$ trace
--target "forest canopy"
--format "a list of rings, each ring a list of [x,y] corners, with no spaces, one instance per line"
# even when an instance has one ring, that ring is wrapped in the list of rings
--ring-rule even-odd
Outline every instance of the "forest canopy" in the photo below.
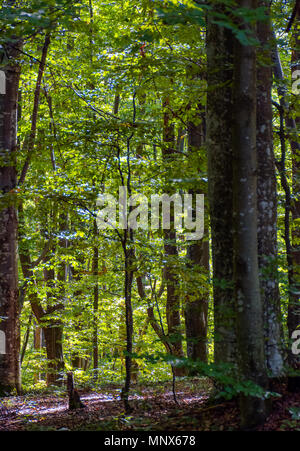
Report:
[[[118,384],[125,414],[135,412],[133,390],[153,384],[167,384],[177,405],[177,384],[207,383],[210,402],[237,400],[240,428],[258,428],[273,413],[275,400],[289,396],[296,421],[290,427],[299,427],[300,286],[299,113],[300,83],[300,4],[298,0],[182,0],[80,0],[1,0],[0,5],[0,397],[67,389],[71,400],[70,409],[84,407],[79,397],[80,390],[102,390],[110,384]]]

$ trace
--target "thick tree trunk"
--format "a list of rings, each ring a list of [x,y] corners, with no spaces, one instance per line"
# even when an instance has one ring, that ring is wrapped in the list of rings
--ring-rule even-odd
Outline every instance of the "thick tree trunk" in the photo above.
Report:
[[[45,337],[47,360],[48,365],[47,372],[47,385],[62,385],[62,377],[60,373],[64,368],[63,345],[63,327],[59,318],[55,319],[51,318],[51,320],[46,322],[46,324],[43,328]],[[51,292],[54,286],[54,270],[44,268],[44,276],[48,291],[47,295],[49,299],[53,296]],[[63,309],[63,304],[59,303],[54,305],[50,305],[50,301],[46,311],[46,315],[59,315],[59,311]],[[43,318],[41,318],[42,322]]]
[[[47,359],[48,366],[47,371],[47,385],[62,385],[62,376],[61,372],[64,368],[64,363],[62,343],[63,341],[63,331],[61,325],[57,324],[58,325],[52,325],[43,329],[45,336]]]
[[[74,373],[70,372],[67,375],[67,388],[69,399],[69,410],[75,410],[79,408],[83,408],[85,407],[83,403],[81,402],[79,394],[77,390],[75,390],[74,385],[74,381],[73,374]]]
[[[47,359],[49,360],[49,374],[47,374],[47,385],[60,384],[59,377],[59,373],[64,367],[63,359],[62,338],[62,326],[59,321],[52,318],[45,320],[45,316],[49,314],[53,315],[58,314],[62,306],[61,304],[51,305],[50,299],[52,298],[51,290],[54,286],[54,270],[50,269],[44,268],[44,278],[48,291],[47,296],[49,300],[48,308],[44,309],[36,293],[32,292],[28,295],[32,310],[38,323],[43,330],[45,338]],[[21,243],[19,255],[24,278],[28,281],[34,281],[34,271],[33,273],[34,264],[32,263],[28,247],[26,241],[22,242]],[[24,213],[22,204],[19,205],[20,227],[20,236],[24,236]],[[46,260],[46,255],[45,257],[41,260]]]
[[[272,100],[271,96],[272,82],[271,48],[270,41],[272,37],[270,20],[258,22],[257,32],[261,45],[259,52],[257,79],[257,157],[258,179],[257,191],[258,209],[258,250],[261,294],[264,314],[264,331],[266,362],[268,369],[273,377],[282,376],[283,362],[282,350],[283,350],[280,301],[277,266],[277,192],[276,169],[273,148],[272,121]],[[269,3],[265,0],[260,0],[260,5],[267,7]],[[265,61],[269,61],[268,66]]]
[[[44,329],[48,364],[47,379],[47,385],[62,385],[62,377],[61,373],[64,368],[63,345],[63,325],[59,317],[58,319],[51,320],[51,324],[47,325]],[[54,270],[44,269],[45,279],[49,289],[48,298],[53,297],[53,293],[51,293],[51,289],[55,287],[57,293],[57,300],[55,305],[49,305],[46,313],[57,315],[64,309],[64,305],[65,285],[67,281],[67,274],[68,268],[67,264],[63,261],[65,249],[67,248],[68,244],[66,236],[68,228],[68,219],[67,214],[64,213],[59,216],[59,229],[62,236],[59,243],[59,247],[62,261],[60,262],[57,273],[57,280],[55,283],[55,275]]]
[[[2,62],[8,64],[2,68],[0,103],[0,155],[1,159],[0,174],[0,299],[0,328],[3,351],[0,355],[0,395],[11,393],[15,389],[20,390],[20,363],[19,359],[20,347],[19,314],[18,281],[17,250],[17,234],[18,222],[15,202],[16,200],[14,191],[17,182],[16,173],[17,122],[19,76],[20,68],[13,59],[17,58],[19,44],[14,42],[15,50],[9,45],[5,46],[5,50],[1,52]]]
[[[233,74],[232,66],[233,44],[233,36],[231,31],[213,23],[213,16],[208,18],[207,29],[207,79],[208,85],[206,123],[207,123],[206,139],[208,154],[208,176],[211,234],[212,238],[213,278],[214,306],[214,346],[215,362],[235,363],[236,357],[235,311],[233,299],[233,235],[232,152],[232,91],[231,86]],[[222,3],[217,6],[213,5],[212,14],[223,12]]]
[[[254,46],[241,44],[236,39],[234,53],[234,82],[233,86],[234,98],[234,119],[233,123],[234,133],[233,145],[234,159],[234,175],[233,179],[234,197],[234,268],[235,298],[237,313],[237,333],[239,356],[239,368],[243,379],[252,381],[262,387],[266,386],[266,376],[263,329],[263,312],[260,294],[258,262],[257,215],[257,186],[256,127],[256,54]],[[266,406],[265,401],[257,397],[247,396],[241,396],[241,415],[242,427],[250,428],[264,421],[266,416]],[[240,0],[239,6],[252,9],[256,7],[256,0]],[[243,22],[242,27],[253,33],[255,29]]]

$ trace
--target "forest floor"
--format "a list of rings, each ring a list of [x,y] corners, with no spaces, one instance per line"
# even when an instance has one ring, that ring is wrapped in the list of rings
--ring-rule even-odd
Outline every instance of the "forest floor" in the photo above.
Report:
[[[4,398],[0,401],[0,431],[130,431],[234,431],[239,430],[240,419],[238,406],[236,401],[211,400],[210,395],[212,388],[207,380],[199,379],[177,381],[176,390],[178,405],[174,401],[171,384],[137,385],[133,387],[130,400],[133,411],[129,417],[125,415],[122,401],[120,399],[120,386],[111,385],[96,391],[79,390],[82,401],[86,407],[73,411],[68,410],[67,396],[61,392],[46,394],[28,394],[23,396]],[[282,386],[280,392],[282,396],[274,401],[272,411],[265,424],[258,429],[268,431],[274,430],[281,431],[300,430],[299,408],[300,404],[300,393],[292,394],[287,392]]]

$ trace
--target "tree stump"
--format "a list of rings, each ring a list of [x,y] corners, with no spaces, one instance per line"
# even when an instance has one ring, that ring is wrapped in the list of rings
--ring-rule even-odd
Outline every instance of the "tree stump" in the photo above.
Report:
[[[69,410],[74,410],[79,408],[83,408],[86,406],[81,402],[79,394],[74,388],[74,381],[73,374],[74,373],[70,372],[68,373],[67,374],[67,389],[69,397]]]

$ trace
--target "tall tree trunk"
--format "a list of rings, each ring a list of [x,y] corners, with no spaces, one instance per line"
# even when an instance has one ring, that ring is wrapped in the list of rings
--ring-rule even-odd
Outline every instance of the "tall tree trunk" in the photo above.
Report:
[[[46,267],[44,269],[44,278],[48,292],[47,291],[48,304],[46,309],[44,309],[36,293],[32,291],[28,296],[32,310],[38,323],[43,330],[45,338],[47,359],[49,363],[48,365],[47,380],[47,385],[60,384],[59,377],[59,372],[64,368],[62,345],[62,330],[60,320],[52,317],[59,314],[59,312],[63,306],[59,303],[54,305],[51,292],[54,286],[54,277],[55,279],[54,269],[50,269]],[[19,255],[24,278],[28,282],[34,281],[34,265],[31,260],[29,249],[26,240],[21,242]],[[23,205],[19,204],[20,230],[20,237],[24,238],[24,216]],[[47,258],[47,254],[52,246],[48,242],[41,256],[38,260],[46,262]],[[47,318],[47,315],[51,315],[51,318]]]
[[[65,251],[68,246],[67,236],[68,226],[68,217],[66,213],[60,213],[58,220],[58,224],[61,237],[59,241],[59,246],[58,250],[61,257],[61,261],[57,271],[57,280],[55,283],[55,274],[53,270],[44,270],[50,291],[49,294],[49,299],[54,296],[50,289],[54,286],[58,294],[54,305],[49,305],[46,312],[56,316],[52,324],[44,329],[47,354],[47,359],[49,363],[47,377],[47,385],[61,385],[62,381],[61,372],[64,368],[63,343],[63,325],[61,320],[59,317],[61,312],[64,308],[64,299],[67,280],[68,266],[64,260]]]
[[[64,360],[62,347],[63,337],[63,331],[61,326],[59,323],[52,326],[43,328],[45,336],[47,359],[48,364],[47,373],[47,386],[56,385],[60,386],[62,383],[62,378],[60,373],[64,368]]]
[[[292,161],[292,190],[293,194],[292,209],[292,251],[291,255],[293,268],[293,278],[288,311],[288,322],[289,338],[291,339],[294,331],[299,330],[300,324],[300,307],[299,303],[300,285],[300,223],[300,182],[299,178],[300,168],[300,145],[291,139]],[[292,75],[298,70],[297,77],[299,79],[300,63],[300,18],[298,13],[295,17],[292,38],[292,50],[291,67]],[[300,354],[297,355],[292,352],[292,348],[290,345],[288,358],[290,367],[300,372]],[[300,390],[300,373],[297,377],[289,378],[289,389],[292,391]],[[300,115],[298,114],[295,120],[296,127],[300,127]],[[300,95],[298,91],[298,96]]]
[[[272,376],[277,377],[282,374],[283,369],[281,313],[277,266],[277,192],[276,169],[273,148],[272,121],[272,100],[271,96],[272,80],[271,48],[270,43],[272,36],[270,19],[266,21],[259,21],[257,28],[258,39],[260,40],[260,50],[258,56],[257,85],[257,157],[258,179],[257,189],[258,211],[258,251],[261,295],[264,314],[264,331],[266,360],[267,366]],[[260,0],[260,6],[268,7],[269,2],[265,0]],[[269,61],[268,66],[265,61]]]
[[[24,183],[26,176],[28,170],[35,146],[36,132],[38,116],[38,112],[40,100],[41,85],[44,73],[48,50],[50,43],[50,36],[47,32],[45,39],[40,62],[39,67],[34,96],[33,109],[31,119],[31,129],[29,135],[25,138],[22,150],[22,153],[27,155],[23,166],[18,184],[21,185]]]
[[[126,371],[125,382],[122,392],[122,396],[126,413],[130,413],[132,410],[129,403],[129,392],[131,384],[132,370],[133,333],[133,320],[132,297],[133,275],[134,273],[133,268],[134,262],[133,239],[133,233],[130,229],[127,236],[127,230],[125,230],[124,252],[125,260],[125,283],[124,287],[125,309],[126,337],[126,344],[125,367]]]
[[[93,361],[94,377],[97,381],[98,377],[99,356],[98,345],[98,321],[99,299],[99,289],[98,280],[99,260],[98,239],[97,241],[98,236],[97,225],[96,220],[94,220],[94,236],[95,242],[93,252],[93,274],[95,278],[94,282],[93,311]]]
[[[194,360],[199,360],[203,362],[207,362],[207,338],[208,310],[209,294],[207,288],[203,287],[200,293],[194,291],[190,288],[187,296],[185,310],[186,331],[187,347],[187,356]],[[191,266],[192,272],[194,266],[197,265],[197,271],[201,272],[201,274],[207,274],[209,269],[209,245],[207,240],[201,240],[201,242],[189,245],[187,252],[187,257],[189,261],[188,265]]]
[[[298,173],[300,145],[297,141],[297,123],[299,123],[299,117],[297,121],[289,115],[289,105],[287,99],[287,81],[284,76],[276,43],[273,50],[273,57],[274,61],[273,68],[275,78],[281,81],[277,89],[280,103],[280,136],[282,152],[281,161],[277,162],[277,167],[280,175],[282,187],[285,193],[285,230],[284,234],[286,250],[289,291],[289,298],[287,323],[289,339],[288,356],[288,361],[290,366],[295,369],[299,369],[299,356],[293,354],[291,341],[293,337],[293,333],[299,325],[300,321],[299,302],[299,293],[300,289],[299,274],[299,254],[297,240],[297,236],[299,236],[299,227],[296,220],[299,218],[299,186]],[[286,168],[285,153],[286,144],[285,142],[286,136],[284,128],[288,129],[289,140],[292,152],[293,194],[293,201],[291,190],[286,175]],[[299,377],[289,377],[289,390],[294,391],[299,385]],[[299,45],[299,18],[297,18],[293,37]],[[299,51],[293,50],[292,57],[292,73],[299,55]],[[290,216],[291,210],[293,219],[292,236],[293,243],[290,238]],[[274,41],[276,38],[275,33],[273,32]]]
[[[38,326],[40,325],[36,324],[34,326],[34,350],[40,352],[40,351],[42,348],[42,342],[43,330]],[[39,382],[40,380],[40,373],[38,372],[39,373],[34,373],[34,379],[35,383]]]
[[[199,273],[209,278],[209,241],[206,233],[203,239],[189,243],[187,250],[188,268],[193,275],[196,271],[196,277],[192,277],[187,288],[187,292],[185,308],[185,317],[187,348],[187,356],[194,360],[198,359],[207,363],[207,332],[209,292],[208,288],[208,279],[204,284],[200,289],[194,282],[199,279]],[[197,168],[197,174],[198,176],[206,165],[205,158],[200,158],[200,152],[204,152],[200,147],[204,145],[205,127],[205,116],[201,111],[199,107],[197,110],[197,117],[188,124],[188,142],[189,152],[192,158],[192,162],[196,161],[194,155],[196,154],[199,160],[199,164]],[[206,183],[200,181],[200,186],[192,189],[188,192],[194,196],[197,194],[207,193],[207,188]]]
[[[126,217],[126,227],[122,239],[122,244],[124,256],[124,265],[125,275],[124,288],[125,310],[126,334],[126,346],[125,365],[126,373],[124,386],[122,390],[122,397],[126,413],[130,413],[132,409],[129,402],[129,393],[132,380],[132,362],[133,340],[134,326],[133,319],[132,292],[135,260],[134,243],[134,233],[132,228],[130,228]],[[127,153],[126,157],[127,161],[127,169],[126,190],[124,190],[124,195],[131,197],[132,192],[131,185],[131,168],[130,161],[131,141],[134,135],[134,131],[126,138],[127,146]],[[136,105],[135,101],[136,97],[136,93],[133,94],[133,116],[132,121],[135,125],[136,117]],[[116,96],[115,108],[118,109],[120,100],[117,100],[118,94]],[[120,173],[123,183],[125,181],[121,168]],[[129,208],[129,215],[132,210],[132,205]]]
[[[19,359],[20,347],[19,312],[18,281],[17,250],[17,233],[18,223],[16,207],[15,189],[17,184],[16,165],[17,127],[18,93],[20,69],[15,59],[18,57],[20,46],[19,42],[14,42],[13,45],[7,44],[1,51],[0,59],[3,65],[2,69],[0,101],[0,155],[1,159],[0,174],[0,286],[0,329],[5,353],[0,354],[0,395],[11,393],[15,389],[20,392],[20,363]]]
[[[169,340],[172,346],[172,355],[179,357],[183,357],[183,351],[182,340],[180,307],[179,284],[179,279],[175,265],[175,261],[178,256],[178,252],[176,240],[176,232],[174,224],[174,206],[170,205],[170,228],[164,230],[164,249],[166,261],[165,266],[165,276],[167,293],[166,310],[166,316],[168,328],[168,334]],[[166,99],[163,104],[164,111],[163,118],[163,159],[169,178],[172,179],[172,169],[175,162],[175,140],[174,125],[171,118],[169,99]],[[186,373],[184,368],[178,368],[174,367],[174,372],[175,376],[182,376]],[[168,180],[165,185],[166,194],[172,195],[171,190],[171,184]]]
[[[47,286],[48,292],[47,294],[49,301],[45,314],[53,317],[49,320],[41,319],[44,323],[43,329],[45,338],[47,359],[48,366],[47,371],[47,385],[61,385],[62,381],[60,374],[64,367],[63,346],[63,328],[60,319],[56,316],[59,316],[60,312],[63,308],[63,304],[59,303],[55,303],[55,306],[50,300],[53,296],[52,291],[55,283],[54,280],[55,277],[54,270],[45,268],[44,271],[44,278]]]
[[[256,148],[256,52],[254,46],[242,44],[236,39],[234,53],[234,81],[233,85],[234,99],[234,118],[233,123],[234,137],[233,141],[234,163],[233,185],[234,195],[234,268],[235,297],[237,316],[237,333],[239,356],[239,368],[243,379],[252,381],[261,387],[266,387],[266,376],[263,329],[263,313],[260,292],[258,262],[257,213],[257,176],[256,169],[257,165]],[[242,395],[241,400],[241,415],[242,427],[249,428],[261,423],[266,418],[266,406],[265,401],[258,397]],[[239,7],[254,9],[257,7],[255,0],[239,0]],[[253,26],[244,22],[239,25],[253,35],[255,31]]]
[[[84,259],[82,254],[77,256],[77,262],[78,266],[76,268],[71,268],[72,278],[71,276],[73,286],[76,285],[76,289],[74,291],[74,298],[78,299],[82,296],[82,292],[81,281],[84,265]],[[85,367],[85,360],[80,355],[80,349],[74,348],[73,347],[71,359],[73,369],[74,368],[81,369]],[[82,311],[79,306],[75,309],[74,316],[74,323],[73,327],[76,334],[80,334],[83,328],[83,322],[81,318]],[[76,246],[76,243],[73,243],[72,246]]]
[[[206,139],[208,154],[208,181],[212,248],[213,273],[214,313],[214,346],[215,362],[235,363],[236,357],[235,311],[233,299],[233,233],[232,154],[232,91],[231,86],[233,74],[232,66],[233,46],[233,36],[231,31],[213,23],[213,14],[224,12],[225,2],[212,5],[212,17],[208,17],[207,28],[207,81],[208,85],[206,121],[207,121]]]
[[[23,340],[22,351],[21,349],[20,360],[20,365],[22,366],[26,352],[26,351],[28,344],[30,335],[32,320],[33,316],[32,312],[29,317],[25,335]]]

